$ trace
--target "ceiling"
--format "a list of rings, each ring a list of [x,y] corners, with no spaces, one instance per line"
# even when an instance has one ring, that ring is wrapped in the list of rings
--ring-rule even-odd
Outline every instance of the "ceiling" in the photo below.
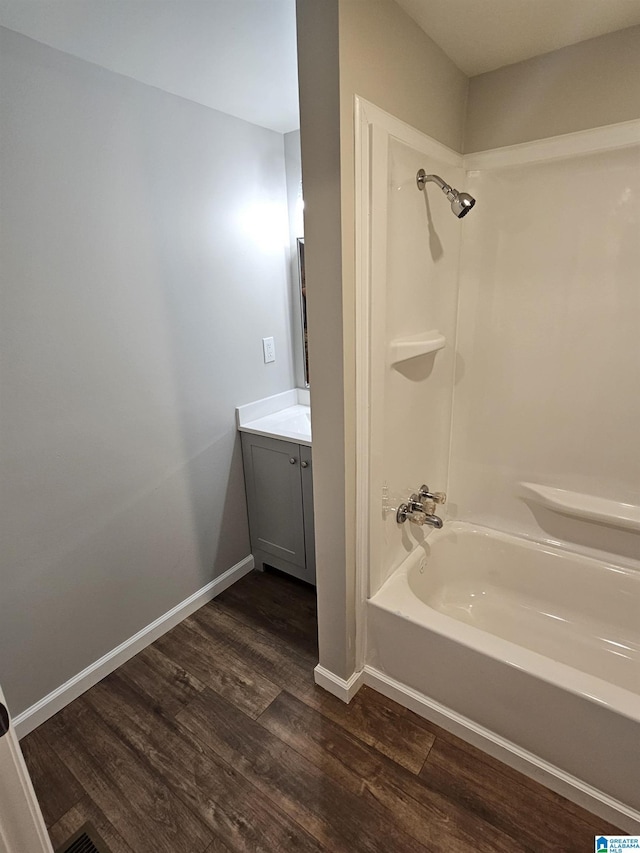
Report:
[[[295,19],[295,0],[0,0],[0,24],[51,46],[140,81],[278,132],[287,132],[299,128]],[[396,0],[466,74],[471,76],[593,37],[640,23],[640,0]],[[364,3],[368,0],[347,0]]]
[[[299,128],[297,75],[295,0],[0,0],[0,24],[46,44],[119,73],[253,123],[284,133]]]
[[[399,4],[468,76],[473,76],[606,33],[640,24],[640,0],[396,0]]]

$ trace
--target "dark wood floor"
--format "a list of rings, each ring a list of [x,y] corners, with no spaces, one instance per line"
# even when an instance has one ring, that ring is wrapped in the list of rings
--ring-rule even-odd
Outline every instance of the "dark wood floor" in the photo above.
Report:
[[[615,833],[614,828],[369,689],[364,687],[348,707],[313,684],[313,668],[317,660],[314,590],[282,575],[252,573],[113,673],[22,741],[22,746],[55,848],[89,819],[115,853],[215,853],[223,851],[319,851],[404,853],[426,851],[555,851],[590,851],[595,833]]]

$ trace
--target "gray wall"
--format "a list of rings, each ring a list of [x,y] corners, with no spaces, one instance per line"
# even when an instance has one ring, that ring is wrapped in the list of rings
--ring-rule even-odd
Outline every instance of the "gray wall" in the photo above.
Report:
[[[352,111],[353,94],[357,94],[457,151],[462,151],[468,78],[443,51],[394,0],[340,0],[340,67],[343,110]],[[353,119],[348,124],[343,111],[343,133],[352,133]]]
[[[479,151],[640,118],[640,25],[605,35],[484,74],[470,78],[465,145],[465,152]]]
[[[353,104],[356,93],[460,151],[463,135],[467,78],[393,0],[297,0],[299,76],[301,99],[301,134],[305,204],[305,246],[309,312],[309,336],[314,443],[314,482],[320,663],[344,679],[355,671],[355,360],[354,155]]]
[[[288,266],[291,292],[291,327],[296,383],[299,388],[304,388],[306,384],[304,366],[303,337],[301,313],[301,297],[298,267],[297,238],[304,238],[304,230],[300,131],[298,130],[284,134],[284,143],[288,212],[290,257]]]
[[[338,30],[338,0],[297,0],[297,17],[303,187],[305,195],[304,224],[310,359],[314,470],[314,499],[320,663],[343,678],[353,672],[354,652],[350,639],[353,635],[353,569],[347,565],[345,546],[345,447],[343,353],[340,153],[340,108]]]
[[[356,518],[355,365],[355,188],[354,97],[359,95],[455,150],[462,150],[468,79],[424,31],[392,0],[339,0],[339,39],[340,61],[342,262],[341,294],[324,287],[323,299],[341,304],[344,344],[343,387],[338,388],[334,380],[335,404],[344,405],[344,457],[340,460],[345,469],[345,508],[346,585],[347,603],[355,599]],[[354,659],[354,644],[355,625],[351,617],[347,639],[348,661]],[[341,638],[333,630],[327,634],[333,644]],[[333,466],[338,456],[334,450],[331,457]]]
[[[1,469],[0,676],[12,713],[19,713],[250,553],[239,447],[234,425],[234,406],[293,387],[286,274],[286,193],[282,136],[117,75],[6,30],[1,30],[2,213],[1,400]],[[261,337],[275,336],[277,363],[263,365]],[[279,215],[283,226],[273,233]]]

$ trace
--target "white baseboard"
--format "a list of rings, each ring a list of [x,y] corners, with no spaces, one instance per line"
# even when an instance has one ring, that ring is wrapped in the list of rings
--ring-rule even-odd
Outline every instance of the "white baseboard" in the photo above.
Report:
[[[13,724],[18,738],[24,737],[91,687],[209,601],[214,598],[254,568],[254,557],[250,555],[241,561],[184,600],[63,684],[13,719]]]
[[[531,753],[521,748],[504,738],[368,665],[363,670],[363,683],[471,744],[603,819],[632,834],[640,834],[640,813]]]
[[[344,702],[348,704],[358,691],[364,682],[364,670],[355,672],[346,680],[339,677],[332,672],[318,664],[314,670],[314,679],[317,684]]]

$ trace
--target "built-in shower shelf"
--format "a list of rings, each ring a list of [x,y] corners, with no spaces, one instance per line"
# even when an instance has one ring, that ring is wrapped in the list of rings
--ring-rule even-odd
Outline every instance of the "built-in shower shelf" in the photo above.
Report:
[[[558,488],[523,482],[521,485],[526,496],[545,508],[566,516],[583,519],[612,527],[640,532],[640,506],[616,501]]]
[[[391,342],[389,349],[389,356],[390,364],[394,365],[420,356],[435,352],[445,347],[446,343],[445,337],[437,330],[431,330],[420,334],[397,339]]]

